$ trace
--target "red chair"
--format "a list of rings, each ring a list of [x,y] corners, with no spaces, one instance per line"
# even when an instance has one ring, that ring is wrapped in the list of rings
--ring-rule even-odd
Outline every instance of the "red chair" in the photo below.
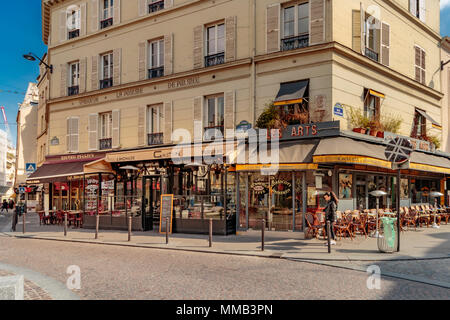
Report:
[[[82,227],[83,223],[83,214],[81,211],[79,214],[75,216],[75,225],[78,227]]]
[[[43,225],[47,225],[50,220],[50,217],[49,216],[45,216],[45,214],[46,213],[42,212],[37,213],[39,214],[40,221],[40,225],[45,224]]]

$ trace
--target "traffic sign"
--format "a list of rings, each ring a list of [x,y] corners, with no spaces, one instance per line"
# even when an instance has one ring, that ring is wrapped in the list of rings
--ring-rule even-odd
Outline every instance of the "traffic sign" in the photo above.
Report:
[[[343,106],[339,103],[336,103],[335,107],[334,105],[334,115],[342,117],[344,116],[344,110]]]
[[[19,187],[19,193],[21,194],[25,194],[26,192],[26,188],[24,187]]]
[[[396,137],[388,142],[388,145],[385,150],[385,155],[388,160],[394,164],[398,165],[407,162],[410,158],[411,154],[413,151],[413,147],[409,140],[404,138]]]
[[[27,174],[31,174],[35,172],[36,170],[36,163],[26,163],[26,172]]]

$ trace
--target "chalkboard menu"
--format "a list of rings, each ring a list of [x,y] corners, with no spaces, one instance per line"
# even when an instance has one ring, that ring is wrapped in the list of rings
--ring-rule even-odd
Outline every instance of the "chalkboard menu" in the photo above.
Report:
[[[172,223],[173,201],[174,195],[161,195],[160,217],[160,233],[166,233],[166,228],[168,227],[169,233],[172,233]],[[166,218],[169,218],[169,226],[167,226],[166,225]]]

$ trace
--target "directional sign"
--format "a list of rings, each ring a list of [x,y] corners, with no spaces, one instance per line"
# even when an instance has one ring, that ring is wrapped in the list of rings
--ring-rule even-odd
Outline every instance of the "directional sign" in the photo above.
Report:
[[[388,142],[388,145],[385,151],[385,155],[388,160],[394,164],[401,164],[407,162],[410,158],[411,154],[413,151],[413,147],[409,140],[404,138],[396,137]]]
[[[36,170],[36,163],[26,163],[26,172],[27,174],[31,174],[35,172]]]

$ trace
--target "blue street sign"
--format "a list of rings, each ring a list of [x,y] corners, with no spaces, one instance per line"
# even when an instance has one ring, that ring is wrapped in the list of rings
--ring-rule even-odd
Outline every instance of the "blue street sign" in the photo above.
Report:
[[[338,103],[336,103],[336,105],[334,107],[334,115],[342,117],[344,116],[344,110],[342,105]]]
[[[19,187],[19,193],[21,194],[25,194],[26,192],[26,188],[24,187]]]
[[[26,166],[26,172],[27,174],[31,174],[35,172],[36,170],[36,163],[27,163]]]

